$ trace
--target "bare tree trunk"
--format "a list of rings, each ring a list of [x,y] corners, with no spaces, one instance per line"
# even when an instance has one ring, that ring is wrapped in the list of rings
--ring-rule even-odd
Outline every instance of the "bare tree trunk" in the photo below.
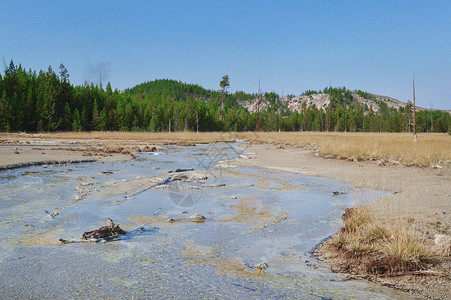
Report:
[[[413,76],[413,123],[414,139],[415,143],[417,141],[416,124],[416,114],[415,97],[415,91],[414,74]]]

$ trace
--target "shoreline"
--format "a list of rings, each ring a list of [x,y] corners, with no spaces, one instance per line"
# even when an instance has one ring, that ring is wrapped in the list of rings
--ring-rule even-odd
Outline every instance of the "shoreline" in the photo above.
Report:
[[[382,219],[388,208],[395,215],[405,215],[415,219],[419,232],[425,239],[427,244],[434,245],[434,234],[439,233],[451,235],[451,168],[445,167],[440,169],[402,166],[389,164],[381,165],[374,161],[360,161],[333,159],[329,159],[319,156],[311,149],[269,144],[246,144],[240,148],[246,152],[254,154],[248,159],[237,159],[232,163],[243,166],[254,166],[291,172],[311,176],[324,177],[337,180],[351,185],[359,189],[369,188],[379,190],[384,190],[392,192],[377,200],[380,208],[376,212]],[[422,274],[412,274],[400,276],[362,276],[343,271],[342,265],[352,261],[339,256],[337,250],[330,246],[331,238],[320,242],[312,254],[326,266],[333,271],[352,279],[364,279],[406,292],[406,296],[412,296],[416,298],[437,299],[451,295],[451,257],[439,256],[437,262],[437,268],[448,277]]]
[[[48,165],[70,164],[87,163],[92,162],[96,162],[99,160],[92,159],[88,159],[86,160],[61,160],[55,161],[57,160],[47,161],[43,161],[29,162],[12,164],[4,165],[0,166],[0,171],[17,169],[20,168],[35,166]]]
[[[418,229],[429,244],[434,245],[434,234],[439,233],[451,235],[451,169],[448,165],[441,168],[425,168],[386,163],[382,165],[376,161],[367,161],[345,160],[321,157],[314,147],[300,147],[267,143],[247,143],[238,147],[249,154],[234,160],[233,164],[274,169],[311,176],[331,178],[361,189],[368,188],[392,192],[378,200],[382,206],[400,214],[409,213],[414,216]],[[125,143],[130,149],[109,152],[93,147],[109,141],[88,140],[53,139],[49,145],[49,139],[29,138],[25,137],[18,140],[16,136],[13,143],[0,144],[0,170],[46,164],[130,160],[143,146],[156,145],[156,141],[148,142],[136,140]],[[440,257],[439,265],[449,277],[408,275],[396,277],[381,277],[375,276],[364,278],[390,287],[408,292],[406,295],[422,298],[439,298],[451,294],[451,257]],[[324,265],[336,272],[335,264],[340,261],[336,256],[336,252],[326,246],[329,240],[319,242],[314,254]],[[350,274],[342,274],[351,278],[363,279]],[[382,208],[379,213],[384,214]]]
[[[34,139],[31,144],[29,138],[25,138],[21,141],[12,143],[6,143],[0,144],[0,171],[38,165],[46,165],[61,164],[95,162],[124,161],[133,158],[133,151],[124,151],[126,152],[114,151],[108,152],[100,148],[94,148],[94,143],[90,142],[83,143],[72,141],[64,141],[56,140],[49,144],[47,140],[38,140]]]

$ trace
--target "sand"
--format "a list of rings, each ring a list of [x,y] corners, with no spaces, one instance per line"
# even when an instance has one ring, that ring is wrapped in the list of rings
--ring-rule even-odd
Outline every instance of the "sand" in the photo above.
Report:
[[[338,180],[358,188],[366,187],[390,191],[391,193],[380,200],[381,206],[386,208],[380,210],[381,218],[387,208],[395,214],[403,214],[407,212],[414,217],[420,233],[424,236],[428,243],[433,244],[434,234],[439,233],[451,235],[451,168],[447,167],[434,169],[430,168],[408,167],[402,165],[382,164],[372,161],[362,162],[322,158],[315,149],[267,144],[246,144],[241,147],[247,152],[251,153],[250,158],[242,158],[235,160],[234,164],[271,168],[311,176],[325,177]],[[4,139],[0,145],[0,169],[24,166],[34,164],[65,163],[70,162],[128,160],[132,155],[116,153],[111,154],[87,150],[93,144],[89,141],[52,140],[26,137],[22,138]],[[394,288],[403,290],[418,298],[442,298],[451,297],[451,257],[440,256],[439,261],[439,269],[449,277],[431,276],[415,276],[411,275],[393,278],[372,278],[377,282]],[[318,256],[324,264],[333,268],[334,260],[334,253],[328,253],[327,247],[320,248]]]

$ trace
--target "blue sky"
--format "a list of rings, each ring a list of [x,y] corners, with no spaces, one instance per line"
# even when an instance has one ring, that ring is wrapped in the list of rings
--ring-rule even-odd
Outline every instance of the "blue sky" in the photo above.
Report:
[[[50,64],[56,71],[61,62],[68,68],[72,84],[82,84],[85,80],[98,83],[101,71],[103,82],[110,81],[113,88],[124,89],[146,81],[162,78],[169,78],[197,84],[209,89],[218,89],[222,75],[228,74],[230,78],[230,91],[241,90],[248,92],[257,92],[259,78],[263,91],[300,95],[306,89],[320,90],[329,84],[329,77],[333,86],[345,86],[350,89],[359,89],[396,98],[405,101],[412,98],[412,75],[415,74],[417,105],[429,108],[451,109],[451,1],[242,1],[57,1],[2,1],[0,24],[0,53],[7,63],[11,60],[33,70],[47,69]]]

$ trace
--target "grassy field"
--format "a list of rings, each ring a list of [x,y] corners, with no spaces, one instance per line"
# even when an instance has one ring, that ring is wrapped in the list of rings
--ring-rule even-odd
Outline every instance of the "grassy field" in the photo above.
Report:
[[[284,144],[299,147],[311,146],[320,151],[321,155],[345,159],[352,158],[358,160],[384,159],[390,161],[398,161],[403,164],[410,165],[429,166],[451,161],[451,136],[447,134],[418,134],[418,141],[414,143],[412,134],[402,133],[354,133],[300,132],[246,132],[242,133],[216,132],[197,133],[193,132],[154,133],[140,132],[83,132],[77,133],[70,132],[66,133],[54,133],[38,134],[39,138],[74,140],[93,140],[99,142],[107,142],[121,144],[146,143],[150,144],[161,143],[175,143],[188,145],[197,143],[222,142],[234,141],[238,139],[256,143]],[[21,134],[1,134],[11,137],[24,138]]]
[[[296,146],[304,146],[310,144],[314,144],[318,146],[322,155],[328,155],[342,159],[353,158],[360,160],[381,159],[398,161],[404,164],[411,164],[425,166],[438,164],[444,161],[451,161],[451,136],[447,134],[419,134],[417,142],[413,141],[413,135],[406,133],[343,133],[309,132],[268,133],[259,133],[255,139],[264,142],[270,142],[278,144],[284,143]]]

